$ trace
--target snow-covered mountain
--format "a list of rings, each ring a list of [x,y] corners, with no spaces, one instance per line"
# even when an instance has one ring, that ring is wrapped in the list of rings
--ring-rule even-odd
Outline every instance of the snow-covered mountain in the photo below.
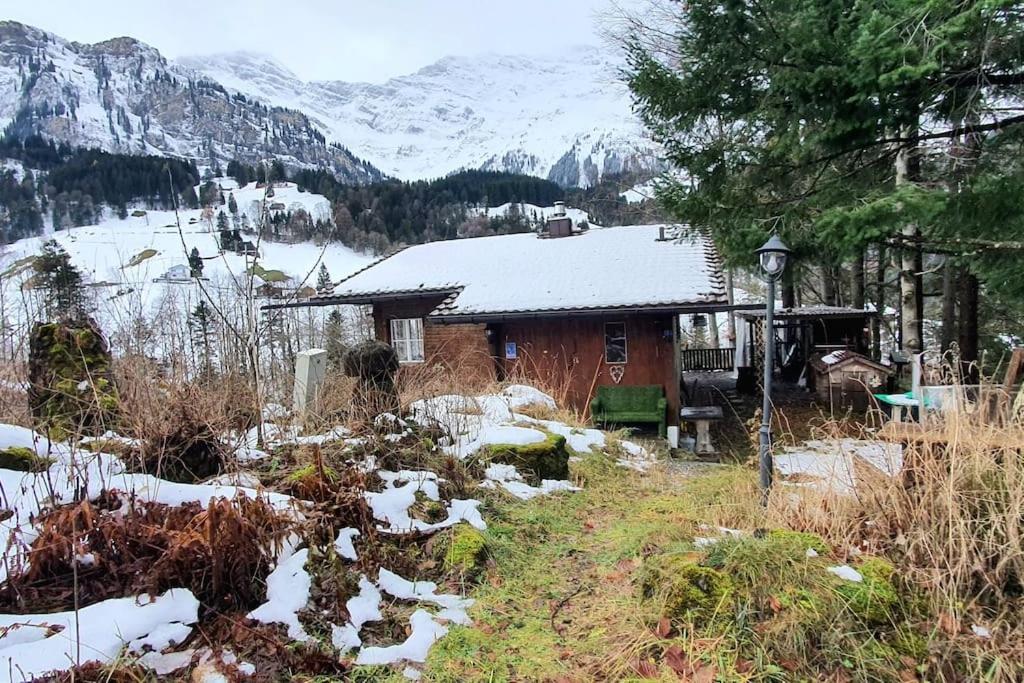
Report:
[[[89,45],[67,41],[43,30],[10,21],[0,21],[0,125],[22,135],[39,132],[55,140],[118,152],[164,154],[223,162],[232,158],[253,162],[275,157],[289,166],[325,167],[350,182],[373,181],[383,173],[403,179],[436,178],[461,169],[503,170],[546,177],[565,186],[590,186],[605,174],[658,169],[658,154],[631,111],[628,91],[617,79],[617,66],[603,51],[588,47],[568,48],[559,56],[523,57],[493,55],[445,58],[412,74],[377,84],[334,81],[306,82],[268,56],[245,52],[167,60],[154,48],[127,36]]]
[[[602,50],[576,46],[555,57],[490,56],[445,58],[412,74],[376,84],[335,81],[305,82],[269,56],[245,52],[183,58],[179,63],[215,81],[264,102],[303,111],[320,125],[328,139],[341,141],[356,154],[391,175],[405,179],[437,177],[459,169],[474,168],[520,172],[548,178],[566,186],[589,186],[605,174],[658,168],[656,151],[631,111],[628,90],[617,79],[617,66]]]
[[[22,136],[37,133],[74,145],[125,153],[169,155],[222,162],[234,158],[251,162],[275,158],[290,166],[321,167],[333,170],[339,177],[352,182],[367,182],[380,178],[381,173],[340,146],[329,144],[319,129],[302,113],[253,101],[179,65],[169,62],[155,49],[132,38],[121,37],[90,45],[70,42],[42,30],[11,21],[0,21],[0,127]]]

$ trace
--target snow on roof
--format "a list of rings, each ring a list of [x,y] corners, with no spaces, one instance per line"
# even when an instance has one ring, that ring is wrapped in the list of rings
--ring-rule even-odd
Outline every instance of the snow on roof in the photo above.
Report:
[[[832,318],[845,318],[868,317],[875,315],[873,310],[823,305],[814,305],[801,307],[776,309],[773,316],[777,319],[787,319]],[[736,312],[740,316],[746,318],[764,318],[765,312],[763,308]]]
[[[710,241],[698,236],[659,241],[660,227],[671,233],[672,226],[647,225],[597,228],[570,237],[542,238],[530,233],[434,242],[410,247],[380,261],[342,281],[328,297],[357,303],[398,296],[414,296],[431,293],[452,293],[433,316],[449,316],[642,307],[667,307],[726,303],[726,298],[719,259]]]

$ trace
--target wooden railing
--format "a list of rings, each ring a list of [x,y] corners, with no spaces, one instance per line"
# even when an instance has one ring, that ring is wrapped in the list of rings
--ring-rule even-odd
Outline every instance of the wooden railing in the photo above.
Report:
[[[723,370],[733,370],[735,352],[734,348],[709,348],[705,349],[680,349],[680,369],[685,372]]]

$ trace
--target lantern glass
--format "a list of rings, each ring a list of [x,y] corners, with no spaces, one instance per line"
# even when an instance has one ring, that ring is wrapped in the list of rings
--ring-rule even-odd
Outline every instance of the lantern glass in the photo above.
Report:
[[[768,275],[774,277],[778,275],[784,270],[787,258],[785,252],[767,251],[761,253],[761,266],[764,272]]]
[[[757,252],[762,270],[767,277],[771,279],[778,279],[785,268],[787,262],[787,258],[791,251],[777,235],[772,235],[769,239]]]

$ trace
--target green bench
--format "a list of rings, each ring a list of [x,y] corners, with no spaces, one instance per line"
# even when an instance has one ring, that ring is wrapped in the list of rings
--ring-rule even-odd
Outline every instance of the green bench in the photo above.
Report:
[[[601,386],[597,388],[597,394],[590,404],[592,421],[608,424],[639,423],[654,423],[658,425],[659,435],[665,437],[666,430],[667,401],[664,396],[663,388],[659,385],[649,386]]]

